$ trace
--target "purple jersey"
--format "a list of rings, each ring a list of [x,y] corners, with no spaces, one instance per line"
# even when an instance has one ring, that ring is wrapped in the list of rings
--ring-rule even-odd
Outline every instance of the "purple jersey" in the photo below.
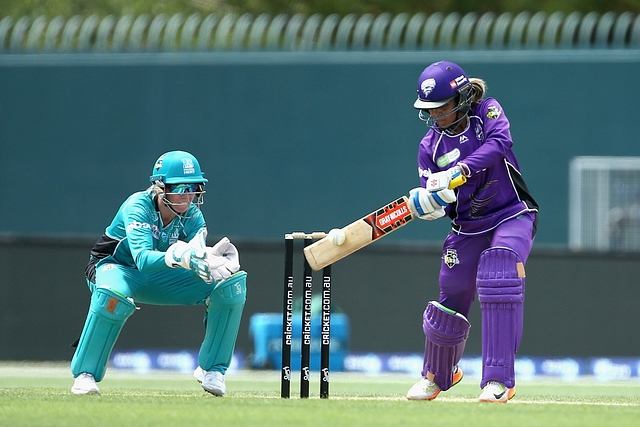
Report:
[[[421,184],[424,188],[428,174],[446,170],[459,164],[469,176],[467,182],[457,189],[457,202],[447,207],[447,214],[452,220],[453,231],[460,234],[471,235],[483,233],[493,229],[502,222],[526,212],[538,212],[538,205],[530,194],[520,172],[517,160],[512,150],[513,143],[510,132],[510,124],[499,103],[494,98],[487,98],[472,107],[467,128],[461,133],[454,135],[431,128],[420,143],[418,161]]]

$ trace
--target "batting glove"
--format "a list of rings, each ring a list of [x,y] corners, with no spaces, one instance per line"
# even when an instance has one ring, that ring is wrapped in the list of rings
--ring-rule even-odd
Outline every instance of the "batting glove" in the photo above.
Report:
[[[451,203],[456,201],[456,196],[453,190],[446,188],[437,192],[433,192],[421,187],[412,189],[409,193],[409,208],[421,219],[428,220],[432,220],[444,217],[445,213],[444,207]]]
[[[431,192],[435,192],[452,187],[451,182],[455,179],[460,177],[463,181],[457,182],[459,186],[459,184],[464,183],[464,179],[461,167],[455,166],[447,170],[435,173],[431,173],[426,179],[425,186],[427,190]],[[458,185],[454,185],[454,187]]]

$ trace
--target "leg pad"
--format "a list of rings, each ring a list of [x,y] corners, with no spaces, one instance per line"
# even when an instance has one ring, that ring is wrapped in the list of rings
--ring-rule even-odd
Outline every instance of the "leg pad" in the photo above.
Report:
[[[224,374],[230,365],[240,325],[243,310],[246,299],[246,272],[240,271],[228,279],[217,284],[209,299],[209,304],[205,319],[205,336],[199,352],[199,366],[206,371],[217,371]]]
[[[443,391],[449,389],[452,385],[454,367],[459,361],[463,353],[470,327],[468,320],[461,314],[447,308],[437,302],[433,301],[428,304],[423,316],[423,328],[426,337],[425,348],[425,362],[422,375],[426,376],[427,372],[434,374],[434,381]]]
[[[101,381],[104,376],[109,356],[124,324],[136,308],[134,303],[126,297],[107,288],[96,288],[92,295],[89,311],[77,348],[71,363],[71,368],[74,378],[84,372],[92,374],[97,382]]]
[[[525,274],[523,262],[517,253],[510,249],[498,247],[486,250],[482,253],[479,264],[477,278],[477,290],[482,312],[482,338],[483,372],[481,387],[485,386],[488,381],[495,380],[510,388],[515,386],[515,356],[521,339],[523,327],[523,307],[525,292]]]

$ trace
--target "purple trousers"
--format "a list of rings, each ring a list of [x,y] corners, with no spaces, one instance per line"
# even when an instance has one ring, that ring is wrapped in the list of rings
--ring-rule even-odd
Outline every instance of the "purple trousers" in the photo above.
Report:
[[[483,252],[491,248],[507,248],[515,252],[524,264],[530,253],[533,244],[535,232],[535,214],[529,213],[504,222],[490,232],[475,236],[469,236],[450,233],[445,240],[443,247],[443,256],[439,279],[440,290],[439,303],[468,317],[473,302],[477,291],[478,268],[480,258]],[[511,322],[488,322],[492,327],[483,326],[483,361],[501,359],[504,355],[484,354],[494,351],[492,345],[485,345],[496,338],[500,338],[505,335],[515,336],[514,354],[509,359],[514,359],[522,332],[522,322],[518,321]],[[502,371],[483,366],[482,388],[489,380],[497,380],[510,387],[514,387],[513,366],[510,367],[511,374],[495,374]],[[522,304],[520,303],[516,316],[522,317]],[[522,279],[522,292],[524,292],[524,279]],[[487,317],[488,313],[483,313],[483,319]]]

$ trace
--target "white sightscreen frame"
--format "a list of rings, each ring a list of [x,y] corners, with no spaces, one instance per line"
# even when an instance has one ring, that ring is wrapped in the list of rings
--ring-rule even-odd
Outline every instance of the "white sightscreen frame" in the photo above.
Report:
[[[609,238],[610,186],[611,171],[640,171],[640,157],[587,156],[573,158],[570,163],[569,184],[569,247],[574,250],[590,250],[607,251],[611,249],[611,243]],[[591,227],[595,227],[596,232],[591,239],[586,239],[589,234],[585,232]],[[586,180],[584,174],[585,170],[593,173],[593,178]],[[594,198],[590,204],[585,194],[594,194]]]

